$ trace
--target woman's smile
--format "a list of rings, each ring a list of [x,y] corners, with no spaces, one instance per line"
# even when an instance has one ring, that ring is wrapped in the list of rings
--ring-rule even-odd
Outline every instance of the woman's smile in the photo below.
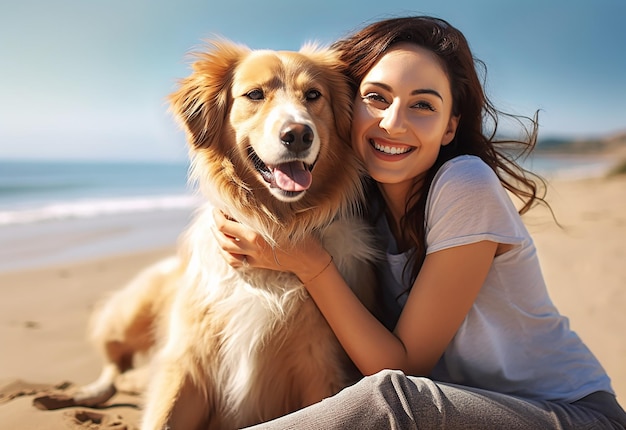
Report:
[[[374,153],[380,158],[384,160],[391,161],[396,161],[405,158],[409,153],[413,152],[417,148],[407,145],[395,144],[378,140],[370,139],[370,146],[374,149]]]

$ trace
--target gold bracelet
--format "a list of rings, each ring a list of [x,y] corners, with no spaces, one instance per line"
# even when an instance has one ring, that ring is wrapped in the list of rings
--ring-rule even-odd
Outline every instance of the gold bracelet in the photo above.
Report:
[[[325,265],[323,269],[309,280],[307,282],[303,282],[303,284],[307,284],[311,282],[317,278],[330,266],[333,261],[333,257],[331,254],[329,262]]]

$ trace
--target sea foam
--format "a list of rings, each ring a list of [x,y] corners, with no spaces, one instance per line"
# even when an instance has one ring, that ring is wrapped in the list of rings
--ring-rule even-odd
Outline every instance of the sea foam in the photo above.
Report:
[[[166,210],[192,209],[200,205],[200,198],[194,195],[161,195],[159,196],[124,197],[117,198],[85,199],[62,202],[55,202],[35,207],[5,210],[0,210],[0,226],[5,226],[17,224],[23,224],[77,218],[91,218],[104,215],[124,214]]]

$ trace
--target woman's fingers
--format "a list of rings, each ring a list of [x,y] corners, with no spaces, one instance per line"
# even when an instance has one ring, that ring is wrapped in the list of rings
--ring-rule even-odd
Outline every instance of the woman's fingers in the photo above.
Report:
[[[225,237],[225,235],[213,228],[211,230],[218,244],[221,255],[228,264],[233,267],[243,267],[243,262],[246,257],[244,254],[242,254],[237,245],[233,244],[234,239]]]
[[[274,247],[266,242],[261,235],[234,220],[230,218],[218,209],[214,209],[213,213],[215,224],[214,235],[225,259],[233,267],[246,267],[248,266],[283,271],[290,271],[294,264],[282,265],[285,261],[292,263],[295,258],[291,252],[285,252],[279,247]]]
[[[257,234],[236,221],[230,218],[215,208],[213,214],[215,222],[215,227],[212,231],[224,258],[229,265],[236,268],[241,267],[266,267],[258,257],[263,254],[264,247],[259,244],[260,242]]]
[[[256,233],[237,221],[229,217],[219,210],[214,209],[214,217],[217,230],[226,236],[236,240],[240,245],[240,247],[249,250],[253,249],[259,246],[262,241],[259,241],[259,237]]]
[[[241,241],[235,236],[236,232],[236,225],[234,229],[232,225],[237,223],[231,221],[220,211],[215,209],[213,213],[215,224],[215,228],[212,228],[211,230],[220,249],[222,256],[229,265],[236,268],[245,266],[249,263],[242,247]]]
[[[216,228],[212,228],[211,230],[220,248],[224,251],[230,253],[242,254],[243,252],[240,241],[236,238],[225,233],[216,226]]]
[[[233,238],[237,238],[237,233],[240,232],[241,225],[233,219],[227,217],[223,212],[218,209],[214,209],[213,214],[215,225],[218,230],[225,235]]]

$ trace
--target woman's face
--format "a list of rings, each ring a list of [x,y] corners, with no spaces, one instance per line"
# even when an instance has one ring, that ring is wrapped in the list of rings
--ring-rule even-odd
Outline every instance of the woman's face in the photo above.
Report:
[[[421,179],[425,173],[435,163],[440,147],[452,141],[458,121],[458,117],[451,117],[452,99],[449,80],[436,55],[430,51],[414,44],[400,43],[385,53],[362,80],[355,100],[352,130],[352,144],[373,179],[383,185],[400,185],[409,188],[416,178]]]

